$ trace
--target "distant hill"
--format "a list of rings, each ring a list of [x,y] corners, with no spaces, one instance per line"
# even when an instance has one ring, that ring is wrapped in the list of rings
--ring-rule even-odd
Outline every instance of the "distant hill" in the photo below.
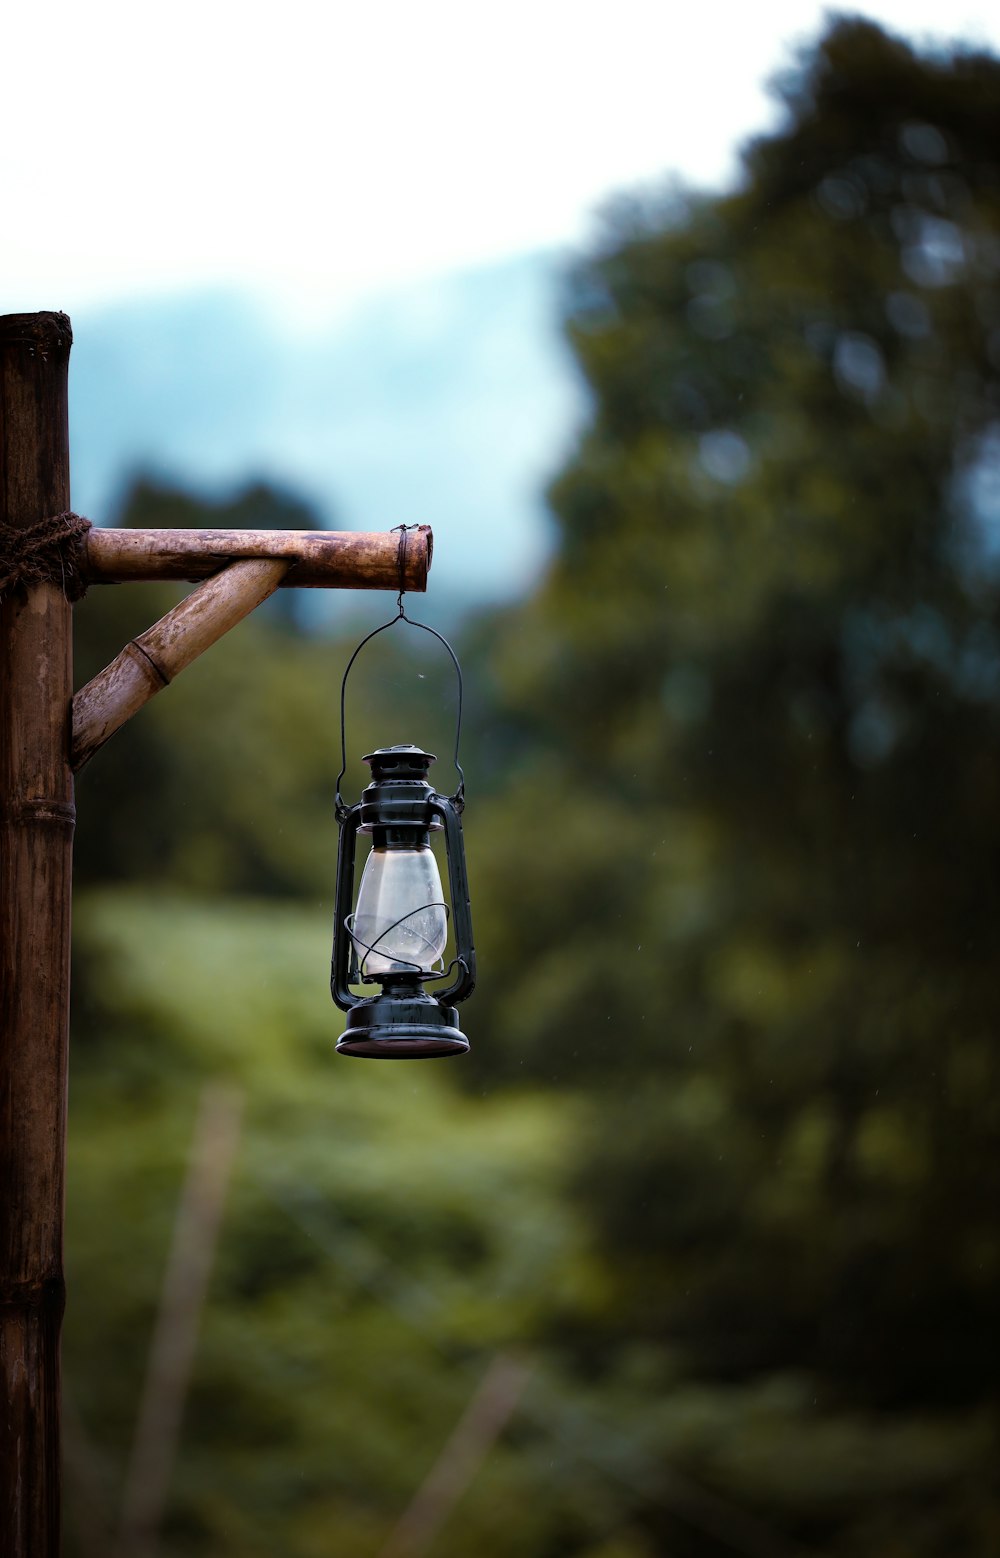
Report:
[[[546,252],[423,283],[370,299],[349,314],[311,331],[284,328],[258,300],[223,292],[155,298],[75,316],[71,395],[74,504],[96,521],[113,523],[128,483],[139,472],[215,497],[259,478],[295,492],[313,505],[321,522],[343,528],[382,529],[403,522],[431,522],[438,541],[433,581],[442,594],[498,599],[528,588],[547,558],[548,539],[542,494],[548,475],[557,468],[582,411],[582,391],[558,336],[560,257]]]

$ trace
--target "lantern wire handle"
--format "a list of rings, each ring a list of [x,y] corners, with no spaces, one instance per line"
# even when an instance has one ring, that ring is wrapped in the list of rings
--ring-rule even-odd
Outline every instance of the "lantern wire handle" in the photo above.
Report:
[[[340,700],[340,725],[342,766],[336,782],[335,810],[338,821],[342,821],[349,808],[343,799],[340,786],[347,769],[346,736],[346,687],[350,672],[361,651],[373,638],[402,621],[429,634],[445,647],[456,673],[458,693],[456,727],[453,763],[459,777],[459,783],[450,800],[459,813],[464,809],[465,777],[459,759],[463,705],[463,679],[459,661],[451,645],[444,636],[431,627],[408,616],[404,604],[406,568],[407,532],[419,526],[400,525],[392,528],[400,533],[399,552],[399,592],[397,598],[397,615],[370,632],[356,647],[347,665],[341,685]]]

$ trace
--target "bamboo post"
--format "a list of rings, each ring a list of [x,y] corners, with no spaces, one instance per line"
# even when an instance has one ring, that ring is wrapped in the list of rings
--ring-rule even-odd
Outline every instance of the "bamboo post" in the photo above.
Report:
[[[68,1024],[71,849],[75,815],[67,739],[71,692],[71,608],[59,586],[39,582],[0,601],[0,1356],[5,1394],[0,1413],[0,1552],[7,1558],[56,1558],[60,1531],[59,1340],[64,1301],[62,1258]],[[0,524],[20,530],[69,508],[67,377],[72,335],[68,318],[60,313],[0,316]]]

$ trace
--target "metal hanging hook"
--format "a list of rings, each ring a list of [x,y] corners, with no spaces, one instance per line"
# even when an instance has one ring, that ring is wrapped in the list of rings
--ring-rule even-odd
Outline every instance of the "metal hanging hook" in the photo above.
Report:
[[[398,550],[398,568],[399,590],[397,600],[398,616],[405,616],[404,601],[406,573],[406,559],[407,537],[409,530],[417,527],[411,527],[404,524],[393,528],[400,532],[400,540]]]
[[[346,735],[346,687],[351,670],[362,649],[375,637],[400,622],[428,633],[445,647],[456,673],[458,692],[457,712],[453,764],[459,776],[459,783],[450,800],[459,813],[464,809],[465,777],[459,759],[463,706],[463,679],[460,663],[451,645],[445,637],[435,629],[408,616],[404,606],[407,535],[410,530],[421,528],[416,525],[409,526],[404,524],[392,528],[400,532],[398,559],[399,565],[399,592],[397,598],[397,615],[370,632],[357,646],[351,656],[342,679],[340,698],[341,769],[336,782],[335,810],[338,821],[342,821],[349,809],[342,796],[340,786],[347,769]]]

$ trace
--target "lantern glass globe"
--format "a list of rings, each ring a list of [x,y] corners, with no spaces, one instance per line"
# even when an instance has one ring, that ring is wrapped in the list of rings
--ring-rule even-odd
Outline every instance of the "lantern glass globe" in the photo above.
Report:
[[[416,847],[390,847],[375,845],[368,856],[362,876],[352,930],[362,975],[379,979],[388,974],[431,973],[445,951],[448,929],[447,914],[437,862],[429,844]]]

